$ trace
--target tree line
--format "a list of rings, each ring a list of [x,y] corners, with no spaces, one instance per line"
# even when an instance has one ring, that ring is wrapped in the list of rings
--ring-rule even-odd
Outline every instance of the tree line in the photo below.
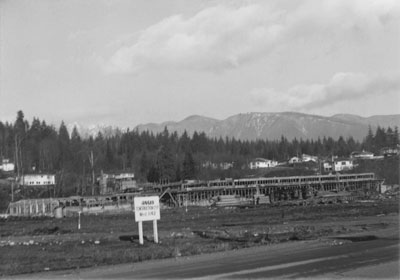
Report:
[[[362,142],[356,141],[351,137],[345,138],[341,136],[337,139],[326,137],[315,139],[296,139],[289,141],[283,136],[278,140],[267,140],[245,141],[232,138],[208,138],[204,132],[195,132],[192,136],[185,132],[181,136],[174,132],[169,132],[166,127],[163,132],[155,134],[147,131],[129,130],[125,132],[118,132],[112,136],[105,137],[101,132],[94,137],[82,139],[75,126],[70,133],[63,121],[58,128],[34,117],[30,124],[24,117],[23,111],[19,111],[14,123],[0,122],[0,158],[8,158],[16,165],[15,176],[36,173],[49,173],[56,174],[57,186],[57,195],[68,195],[84,192],[85,187],[94,185],[97,176],[101,173],[133,172],[137,180],[144,182],[170,182],[188,179],[212,179],[208,168],[202,164],[208,162],[217,164],[227,162],[234,164],[232,170],[240,170],[247,167],[248,162],[252,159],[259,157],[283,161],[293,156],[304,154],[315,155],[321,157],[330,157],[334,155],[346,158],[352,151],[361,150],[367,150],[377,154],[382,147],[394,147],[399,144],[399,137],[398,128],[386,128],[378,127],[374,133],[371,128]]]

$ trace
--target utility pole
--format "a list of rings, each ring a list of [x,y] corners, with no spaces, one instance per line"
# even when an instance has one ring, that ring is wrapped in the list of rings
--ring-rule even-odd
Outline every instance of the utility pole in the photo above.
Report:
[[[82,167],[83,165],[82,182],[80,193],[82,197],[84,193],[84,188],[86,192],[87,182],[87,181],[85,169],[85,160],[83,160],[83,164]]]
[[[94,194],[94,187],[95,181],[94,166],[94,161],[93,152],[92,150],[89,156],[89,161],[91,165],[92,177],[92,197]]]
[[[14,202],[14,183],[12,180],[11,185],[11,202]]]
[[[17,135],[15,135],[15,162],[17,166],[17,180],[19,179],[20,175],[19,159],[18,158],[19,153],[18,152],[18,146]]]

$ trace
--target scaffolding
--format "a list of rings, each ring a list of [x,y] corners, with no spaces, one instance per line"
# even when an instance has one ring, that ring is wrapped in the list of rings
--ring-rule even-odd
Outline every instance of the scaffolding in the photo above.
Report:
[[[60,206],[60,202],[58,199],[50,198],[46,198],[44,199],[25,199],[10,203],[8,209],[10,216],[24,216],[28,217],[33,216],[46,216],[53,217],[55,209]]]

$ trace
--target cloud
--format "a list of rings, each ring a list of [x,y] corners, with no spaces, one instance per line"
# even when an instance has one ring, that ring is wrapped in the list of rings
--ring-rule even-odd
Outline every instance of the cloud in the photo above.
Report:
[[[104,67],[107,72],[135,72],[149,66],[165,66],[211,71],[221,71],[239,66],[247,62],[271,53],[282,45],[296,44],[296,40],[336,41],[367,40],[371,32],[381,32],[386,27],[399,19],[399,4],[395,1],[390,0],[374,1],[351,1],[345,0],[309,1],[305,0],[294,4],[290,7],[279,7],[280,3],[268,4],[264,1],[254,2],[240,6],[222,5],[207,8],[190,17],[185,17],[181,15],[173,15],[141,31],[139,35],[133,33],[136,39],[118,41],[118,46],[113,52],[110,58],[105,59]]]
[[[337,73],[325,84],[297,85],[292,87],[285,91],[279,91],[269,88],[260,88],[252,90],[250,95],[253,102],[258,105],[284,111],[289,110],[301,111],[327,107],[339,102],[363,99],[373,95],[379,95],[384,96],[400,90],[400,78],[384,76],[376,76],[372,77],[361,73]]]
[[[273,13],[263,14],[258,5],[250,5],[235,9],[230,7],[220,6],[205,9],[187,20],[181,15],[172,16],[144,30],[133,44],[119,48],[112,56],[107,70],[111,72],[126,72],[135,71],[147,65],[172,65],[202,70],[214,70],[235,67],[243,60],[250,59],[256,53],[272,45],[280,33],[281,26],[272,22],[279,16]]]

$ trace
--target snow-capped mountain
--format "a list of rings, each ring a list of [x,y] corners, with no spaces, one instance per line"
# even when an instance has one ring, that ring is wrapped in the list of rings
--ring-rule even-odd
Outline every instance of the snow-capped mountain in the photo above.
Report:
[[[81,138],[82,138],[86,139],[90,137],[94,137],[94,138],[100,133],[101,133],[103,137],[107,138],[118,134],[126,131],[127,129],[126,128],[122,128],[122,129],[115,126],[113,126],[102,124],[93,125],[85,126],[80,124],[76,122],[67,125],[67,129],[71,135],[74,128],[75,126],[77,130]]]
[[[186,130],[189,135],[193,135],[194,131],[200,132],[204,132],[210,137],[232,137],[243,140],[268,139],[272,140],[281,138],[281,136],[285,136],[289,140],[296,139],[314,139],[326,137],[330,137],[337,139],[340,135],[346,138],[351,136],[356,140],[361,140],[367,135],[369,126],[374,130],[379,125],[382,127],[391,127],[400,126],[400,115],[374,116],[366,118],[353,115],[336,115],[329,117],[299,113],[289,112],[281,113],[248,113],[235,115],[223,120],[218,120],[201,116],[191,116],[179,122],[174,122],[170,121],[159,124],[154,123],[139,125],[135,128],[141,131],[150,131],[154,133],[158,133],[163,131],[166,126],[170,132],[177,131],[180,135]]]

